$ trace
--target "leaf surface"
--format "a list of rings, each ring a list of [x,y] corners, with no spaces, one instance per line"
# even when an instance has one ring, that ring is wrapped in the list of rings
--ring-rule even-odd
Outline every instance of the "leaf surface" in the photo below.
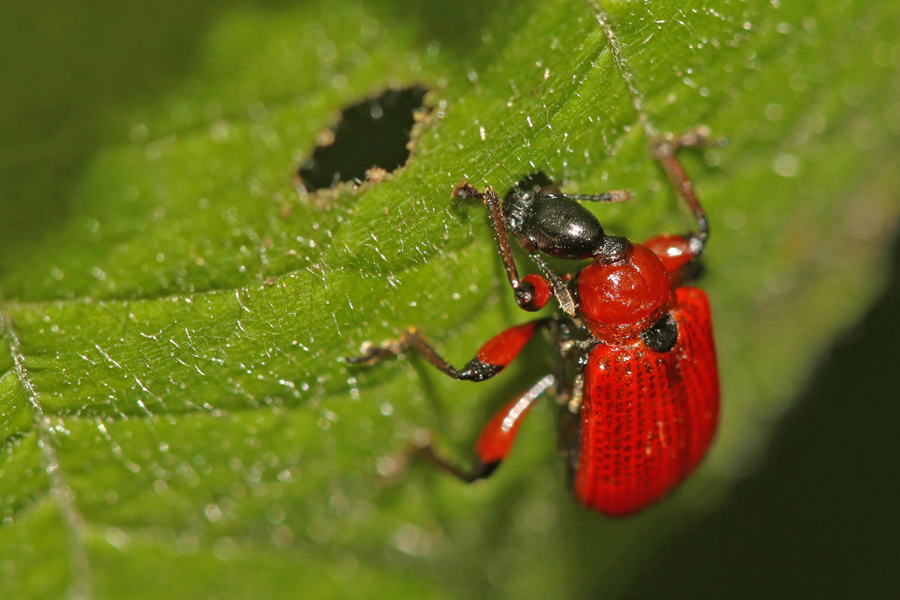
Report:
[[[859,313],[878,286],[876,259],[896,218],[897,74],[900,55],[892,41],[900,16],[893,4],[731,2],[531,2],[446,8],[438,2],[410,9],[405,3],[311,2],[299,8],[237,9],[216,20],[201,46],[199,64],[158,101],[112,113],[96,128],[111,132],[71,191],[66,214],[51,234],[0,245],[0,408],[5,451],[0,460],[0,565],[3,597],[193,598],[200,597],[331,597],[609,597],[621,593],[671,529],[713,505],[743,471],[825,344]],[[462,461],[489,413],[551,366],[540,346],[502,376],[478,386],[445,380],[416,357],[370,369],[349,368],[338,360],[365,342],[391,339],[408,326],[420,326],[455,365],[464,363],[487,336],[527,317],[514,308],[481,206],[449,198],[460,179],[505,190],[524,176],[541,170],[575,193],[630,189],[636,197],[626,205],[596,207],[606,229],[637,239],[689,225],[665,179],[646,151],[648,131],[679,131],[703,123],[731,144],[685,158],[713,223],[704,282],[714,304],[725,404],[721,433],[705,466],[677,495],[639,517],[615,523],[574,507],[555,455],[553,407],[546,403],[526,423],[513,456],[489,482],[467,487],[416,465],[403,480],[387,484],[379,475],[420,427],[439,430],[445,450]],[[382,181],[303,195],[291,178],[344,108],[391,88],[428,87],[431,115],[415,129],[410,161]]]

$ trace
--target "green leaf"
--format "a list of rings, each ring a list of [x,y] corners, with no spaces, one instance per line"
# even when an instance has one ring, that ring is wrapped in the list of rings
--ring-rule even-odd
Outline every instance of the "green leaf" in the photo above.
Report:
[[[80,108],[88,123],[54,132],[45,146],[7,109],[2,126],[12,132],[0,162],[11,183],[0,199],[0,425],[6,443],[0,464],[0,587],[3,597],[195,598],[200,597],[612,597],[621,594],[671,531],[715,505],[758,452],[773,419],[784,411],[823,347],[860,313],[879,285],[878,259],[897,215],[898,61],[894,39],[900,8],[886,1],[857,5],[808,2],[529,2],[501,4],[310,2],[298,8],[241,9],[215,15],[194,61],[170,58],[168,78],[144,59],[147,96],[110,109]],[[421,326],[455,364],[463,363],[489,334],[528,317],[514,308],[481,206],[449,198],[460,179],[505,190],[530,172],[543,171],[574,193],[629,188],[636,196],[627,205],[597,208],[606,229],[637,239],[687,225],[673,192],[646,150],[648,132],[678,131],[705,123],[731,144],[685,157],[713,224],[704,282],[714,306],[725,402],[721,432],[706,464],[675,496],[638,517],[616,522],[579,510],[569,496],[555,450],[553,406],[546,402],[525,425],[514,454],[490,481],[467,487],[417,464],[397,482],[379,476],[421,427],[440,431],[442,447],[462,461],[487,415],[549,365],[549,352],[537,348],[507,374],[477,386],[447,380],[416,357],[370,369],[349,368],[338,359],[411,326]],[[393,87],[426,86],[431,115],[415,129],[410,161],[385,179],[306,195],[292,177],[345,107]],[[21,68],[8,77],[23,84],[7,106],[39,108],[46,97]],[[72,9],[67,27],[115,38],[116,24],[92,24],[90,9]],[[84,170],[22,169],[21,164],[70,165],[85,140],[97,147]],[[20,8],[7,37],[40,55],[40,42],[16,31]],[[134,8],[125,21],[138,28],[147,16]],[[88,46],[71,64],[100,59]],[[187,8],[181,18],[202,30]]]

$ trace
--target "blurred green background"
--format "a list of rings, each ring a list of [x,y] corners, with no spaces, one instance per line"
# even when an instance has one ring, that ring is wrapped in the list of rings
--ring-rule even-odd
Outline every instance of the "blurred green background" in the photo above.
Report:
[[[614,593],[630,598],[900,598],[900,519],[895,508],[900,497],[900,424],[896,367],[900,354],[900,276],[896,249],[879,263],[889,291],[861,324],[844,333],[831,350],[820,348],[823,358],[797,407],[774,427],[773,440],[749,478],[739,482],[725,500],[686,530],[680,530],[647,561],[626,567],[641,570],[636,583]],[[277,14],[292,2],[183,2],[163,4],[128,2],[56,2],[39,5],[4,0],[0,5],[0,252],[8,259],[52,243],[78,207],[73,206],[71,193],[103,146],[128,143],[128,133],[119,126],[121,115],[157,106],[194,71],[205,36],[223,14],[240,7]],[[436,28],[478,22],[479,6],[467,3],[454,22],[445,23],[425,4],[412,10],[425,26]],[[607,585],[585,573],[560,597],[606,598]],[[893,40],[885,51],[896,62],[900,46]],[[560,511],[575,510],[573,505],[562,505]]]

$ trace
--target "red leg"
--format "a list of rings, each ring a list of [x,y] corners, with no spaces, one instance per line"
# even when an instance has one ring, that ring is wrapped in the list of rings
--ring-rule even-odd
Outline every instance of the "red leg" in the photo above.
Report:
[[[550,319],[540,319],[506,329],[489,340],[480,348],[475,357],[461,369],[456,368],[439,355],[427,341],[414,329],[410,329],[398,340],[379,347],[375,346],[364,348],[362,355],[344,359],[351,364],[370,364],[390,356],[398,354],[409,348],[416,350],[427,360],[444,373],[455,379],[475,381],[481,381],[494,376],[510,364],[540,327],[547,325]]]
[[[398,354],[409,348],[413,348],[444,373],[456,379],[480,381],[494,376],[511,363],[539,328],[550,323],[551,319],[540,319],[506,329],[483,344],[473,359],[462,369],[455,368],[436,352],[426,340],[415,330],[409,330],[399,340],[382,346],[364,349],[362,355],[345,359],[349,364],[364,364],[376,362],[389,356]],[[536,399],[547,389],[555,383],[555,378],[548,374],[528,391],[507,404],[495,414],[482,431],[476,446],[477,459],[470,470],[464,470],[446,460],[436,453],[430,444],[416,449],[410,454],[423,456],[438,467],[464,481],[469,482],[488,477],[508,454],[516,437],[522,420]]]
[[[553,293],[553,289],[545,277],[533,274],[520,279],[509,241],[509,237],[502,211],[500,198],[491,187],[487,187],[483,193],[479,191],[473,186],[462,180],[453,191],[453,198],[476,198],[482,200],[488,211],[494,235],[509,282],[514,292],[514,297],[517,303],[522,309],[533,312],[541,309],[546,305]]]
[[[490,476],[509,453],[517,435],[522,421],[535,401],[556,381],[552,375],[547,375],[525,393],[509,402],[496,412],[483,429],[475,447],[477,457],[471,470],[465,470],[449,462],[437,454],[430,444],[415,451],[443,470],[466,482],[472,482]]]
[[[679,135],[669,135],[651,140],[650,151],[663,168],[680,197],[697,222],[697,231],[688,236],[691,258],[698,256],[702,253],[709,235],[709,225],[690,178],[677,158],[677,150],[686,147],[697,147],[705,145],[708,139],[708,129],[704,127],[689,131]]]
[[[660,258],[672,281],[676,283],[681,281],[684,267],[696,258],[697,254],[692,251],[690,239],[684,236],[665,234],[648,239],[642,244],[652,251]]]
[[[679,135],[661,137],[651,141],[651,152],[664,169],[679,196],[696,220],[697,231],[687,235],[661,235],[648,240],[643,244],[653,251],[662,261],[673,283],[679,283],[685,277],[685,267],[702,253],[709,236],[709,225],[690,178],[677,158],[677,153],[680,148],[703,146],[707,141],[709,131],[705,128],[699,128]]]

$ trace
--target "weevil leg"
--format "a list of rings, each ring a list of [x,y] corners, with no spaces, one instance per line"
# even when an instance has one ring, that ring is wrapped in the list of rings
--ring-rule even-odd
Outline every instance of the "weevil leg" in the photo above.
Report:
[[[496,412],[484,427],[475,446],[476,456],[473,466],[467,470],[459,467],[438,454],[430,443],[416,450],[415,455],[421,456],[442,470],[466,482],[471,482],[489,477],[509,454],[522,422],[535,401],[549,388],[555,384],[554,376],[546,375],[526,392],[506,404]]]
[[[577,469],[580,458],[581,432],[581,422],[580,409],[583,380],[580,375],[572,389],[568,393],[568,401],[558,407],[558,433],[559,451],[563,458],[570,486],[574,481],[574,474]]]
[[[544,277],[550,284],[562,310],[571,316],[575,316],[576,310],[576,304],[567,286],[568,279],[561,277],[554,273],[540,255],[536,251],[528,254],[541,271]]]
[[[663,234],[644,241],[643,245],[648,248],[660,258],[666,270],[673,285],[680,285],[686,280],[692,279],[696,276],[699,264],[694,260],[698,257],[695,251],[695,245],[690,236]]]
[[[653,251],[662,261],[674,285],[679,285],[697,276],[698,264],[695,259],[703,252],[709,236],[709,226],[708,222],[690,178],[677,158],[677,153],[680,148],[704,146],[707,142],[709,133],[708,128],[702,127],[677,135],[668,135],[653,139],[650,146],[653,155],[661,165],[682,200],[697,221],[697,231],[686,235],[674,235],[668,234],[657,236],[645,241],[644,245]]]
[[[407,330],[399,340],[380,346],[364,347],[361,355],[343,359],[350,364],[372,364],[410,348],[421,354],[425,359],[447,375],[458,380],[480,381],[493,377],[510,364],[539,329],[547,325],[552,320],[544,318],[511,327],[499,333],[483,344],[474,357],[462,369],[458,369],[437,353],[428,341],[415,329]]]
[[[560,328],[557,341],[560,352],[564,360],[560,361],[560,372],[558,388],[558,448],[566,468],[567,477],[571,488],[580,458],[581,422],[581,408],[584,385],[584,368],[591,350],[597,343],[596,339],[578,339],[573,336],[571,330]]]
[[[453,197],[460,198],[476,198],[482,200],[488,210],[490,220],[494,235],[508,280],[514,292],[514,296],[517,303],[522,309],[532,312],[542,309],[553,295],[554,291],[547,279],[539,275],[533,274],[520,278],[512,252],[505,220],[502,212],[501,199],[491,187],[487,187],[483,193],[478,191],[475,187],[463,181],[454,188]]]
[[[677,150],[686,147],[697,147],[706,145],[710,131],[705,126],[677,135],[670,134],[653,139],[650,144],[650,151],[666,172],[667,176],[688,209],[692,214],[697,224],[697,231],[688,235],[690,255],[694,258],[702,254],[709,235],[709,224],[693,185],[689,177],[677,157]]]

